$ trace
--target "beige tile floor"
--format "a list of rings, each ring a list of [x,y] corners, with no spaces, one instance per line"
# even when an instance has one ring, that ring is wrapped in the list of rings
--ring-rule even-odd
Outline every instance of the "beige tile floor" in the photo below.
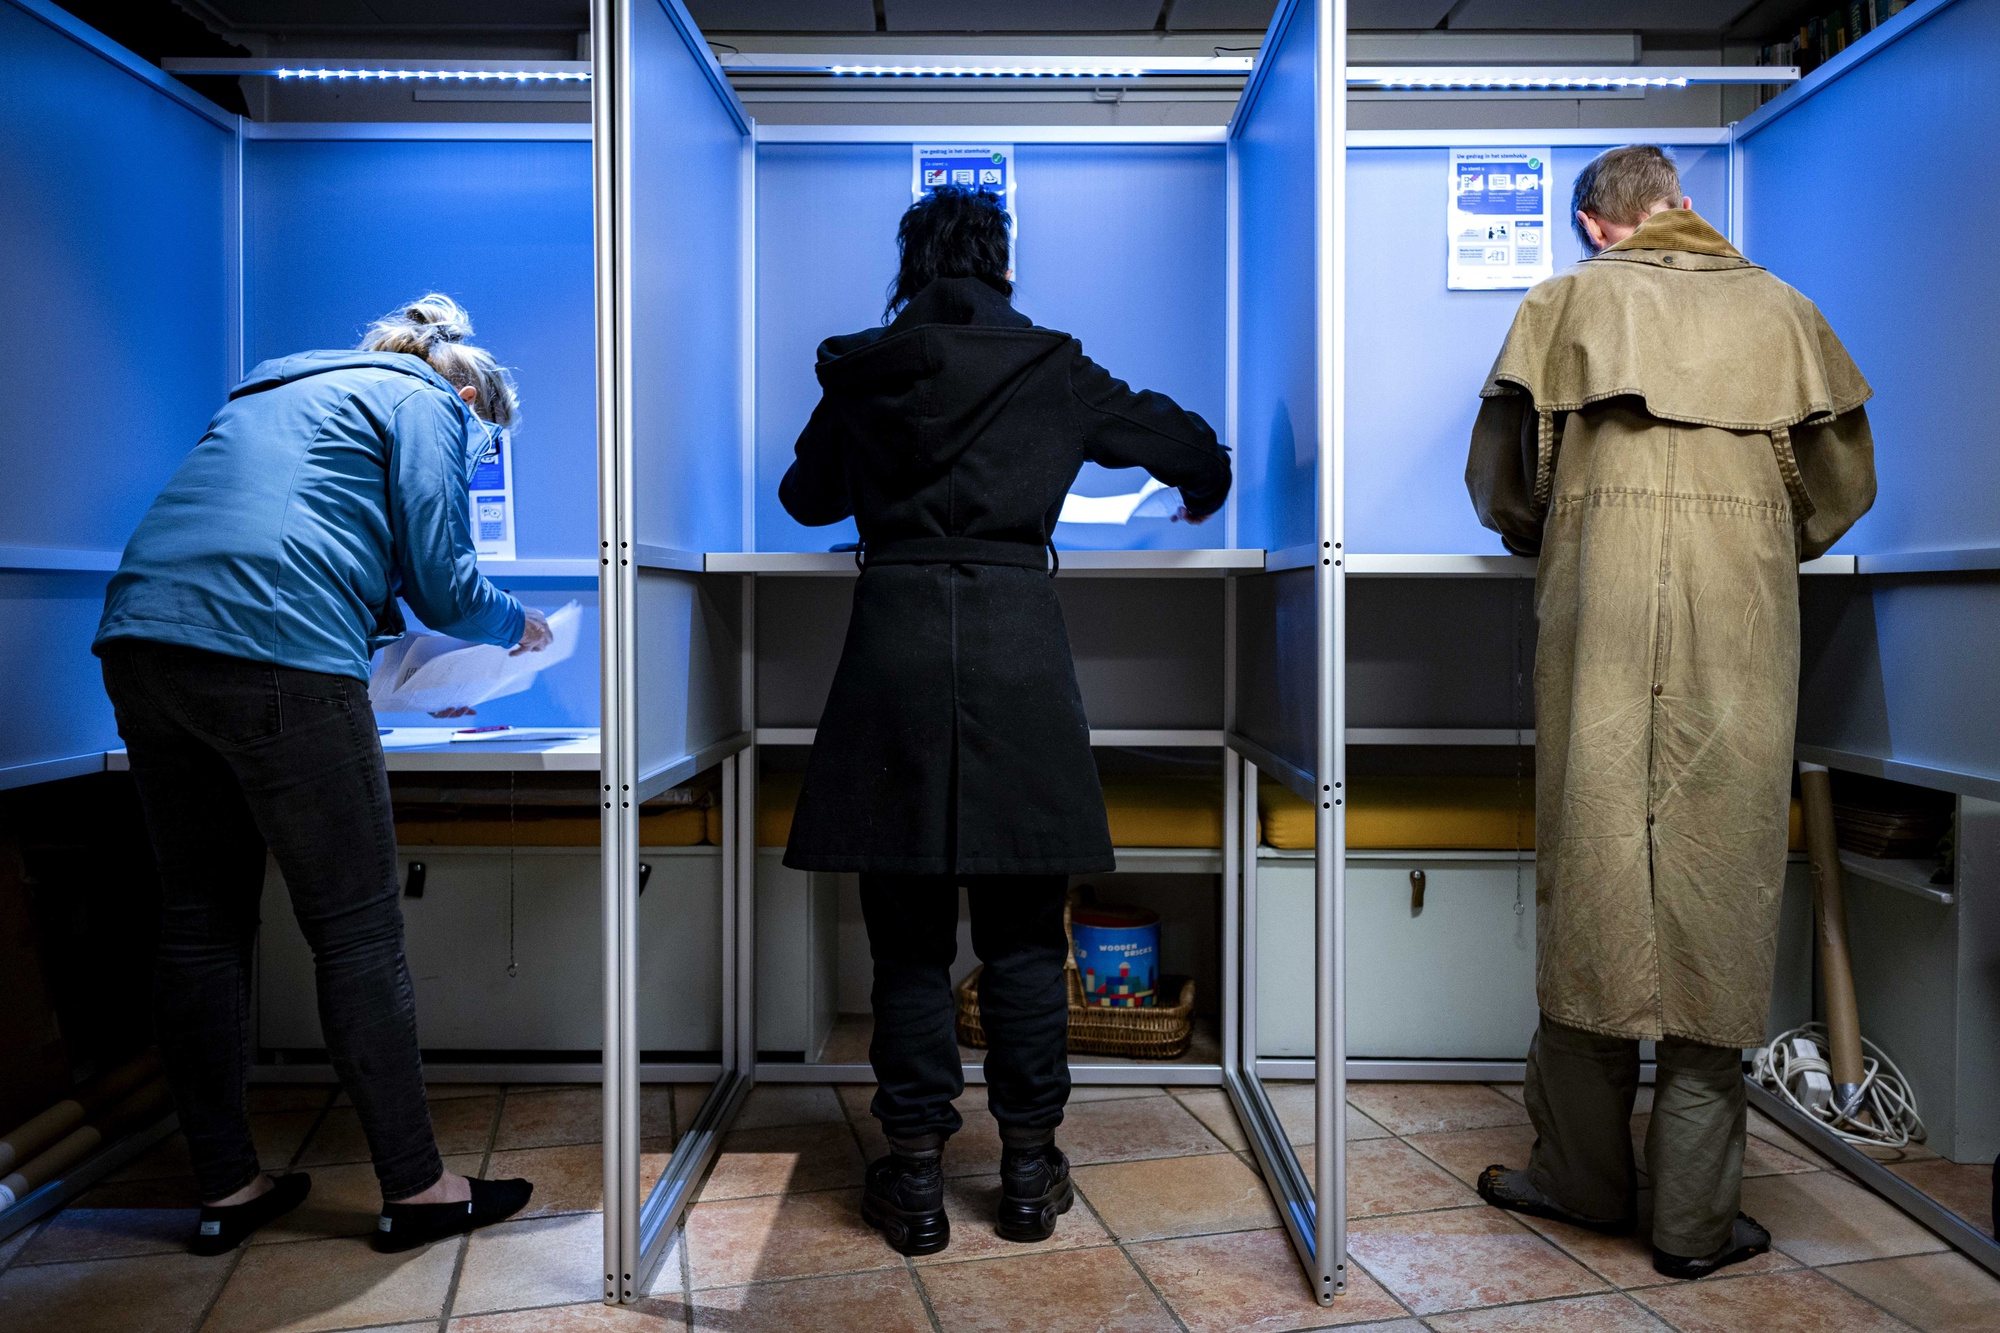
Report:
[[[260,1089],[254,1101],[262,1150],[278,1165],[312,1165],[311,1203],[233,1255],[202,1261],[181,1251],[194,1214],[184,1146],[171,1140],[29,1233],[0,1245],[0,1328],[10,1333],[321,1333],[562,1333],[566,1330],[783,1330],[1260,1333],[1347,1326],[1387,1333],[1665,1330],[1778,1333],[1915,1328],[1930,1333],[2000,1329],[2000,1284],[1759,1116],[1747,1160],[1746,1207],[1774,1229],[1778,1249],[1761,1260],[1699,1284],[1666,1283],[1652,1271],[1644,1244],[1520,1220],[1481,1206],[1469,1185],[1488,1161],[1521,1159],[1530,1136],[1516,1089],[1496,1085],[1356,1085],[1350,1124],[1350,1291],[1330,1310],[1313,1305],[1227,1100],[1215,1089],[1080,1089],[1061,1136],[1075,1162],[1080,1202],[1043,1246],[1013,1246],[991,1233],[999,1142],[976,1089],[964,1101],[967,1128],[948,1153],[952,1248],[914,1262],[891,1253],[855,1216],[863,1161],[881,1148],[863,1087],[763,1086],[752,1093],[648,1301],[620,1310],[597,1301],[601,1208],[596,1090],[540,1087],[436,1087],[432,1110],[454,1169],[536,1179],[535,1205],[518,1220],[407,1256],[377,1257],[364,1243],[376,1199],[351,1110],[329,1090]],[[647,1176],[656,1176],[702,1090],[653,1088],[644,1097]],[[1916,1153],[1891,1167],[1935,1190],[1976,1202],[1969,1175]],[[1309,1088],[1279,1088],[1273,1101],[1303,1157],[1313,1156]]]

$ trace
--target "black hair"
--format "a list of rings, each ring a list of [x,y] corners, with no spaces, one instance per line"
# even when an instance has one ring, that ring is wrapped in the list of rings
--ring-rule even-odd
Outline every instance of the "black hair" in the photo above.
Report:
[[[898,228],[899,270],[889,289],[884,321],[892,318],[925,287],[943,278],[976,278],[1005,296],[1012,296],[1009,223],[999,199],[992,192],[945,185],[912,204],[902,216]]]

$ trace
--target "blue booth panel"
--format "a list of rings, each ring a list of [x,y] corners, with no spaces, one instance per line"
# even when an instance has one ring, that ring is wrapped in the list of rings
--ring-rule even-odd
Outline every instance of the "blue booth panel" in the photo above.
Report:
[[[708,49],[658,2],[634,5],[631,275],[635,519],[640,541],[681,551],[736,550],[742,542],[744,368],[744,232],[746,131],[712,80]]]
[[[524,409],[513,439],[517,476],[517,555],[523,559],[590,559],[597,548],[591,148],[587,139],[543,141],[340,138],[324,140],[254,139],[246,144],[245,222],[246,354],[249,363],[312,348],[353,346],[370,320],[410,298],[435,289],[459,299],[473,317],[477,340],[517,375]]]
[[[1318,429],[1315,89],[1315,6],[1299,4],[1279,40],[1263,57],[1270,65],[1237,131],[1239,238],[1238,433],[1239,545],[1277,550],[1316,541]]]
[[[2000,0],[1957,0],[1914,28],[1885,27],[1870,43],[1905,32],[1782,114],[1748,127],[1741,139],[1746,250],[1817,302],[1876,391],[1868,408],[1878,448],[1879,499],[1840,549],[1879,553],[2000,546],[2000,456],[1990,428],[1992,387],[2000,383],[2000,324],[1994,316],[1994,285],[1979,231],[2000,209],[2000,181],[1988,163],[2000,111]],[[1922,16],[1913,11],[1893,21],[1903,25]]]
[[[228,198],[234,157],[234,134],[11,5],[0,4],[0,244],[8,275],[0,285],[0,356],[8,368],[7,392],[0,395],[0,433],[7,453],[6,484],[0,487],[0,544],[117,551],[220,403],[231,379]]]
[[[1446,147],[1349,149],[1349,219],[1346,498],[1347,531],[1351,550],[1369,554],[1499,554],[1499,538],[1478,524],[1463,483],[1468,443],[1482,388],[1524,292],[1446,290],[1449,151]],[[1728,147],[1668,144],[1697,210],[1721,230],[1728,226]],[[1582,259],[1581,246],[1567,225],[1567,205],[1576,174],[1614,139],[1600,146],[1553,148],[1557,273]],[[1523,132],[1521,146],[1535,146],[1533,132]]]
[[[7,274],[0,284],[0,358],[8,368],[0,418],[6,460],[0,498],[0,610],[22,652],[12,668],[0,724],[0,787],[56,773],[39,766],[98,754],[119,744],[89,645],[101,608],[105,575],[155,494],[199,436],[232,380],[229,189],[235,155],[234,133],[122,64],[107,42],[103,55],[17,6],[0,2],[0,250]],[[85,572],[56,572],[58,562],[82,566]]]
[[[1275,551],[1311,547],[1318,539],[1319,396],[1318,121],[1315,92],[1319,6],[1301,0],[1266,41],[1264,72],[1234,131],[1238,190],[1238,544]],[[1318,770],[1318,667],[1329,639],[1317,607],[1317,567],[1309,565],[1242,581],[1238,597],[1235,728],[1307,775]]]
[[[1164,392],[1223,430],[1226,354],[1225,160],[1221,146],[1020,144],[1016,147],[1018,244],[1016,306],[1038,323],[1075,334],[1093,359],[1134,386]],[[827,336],[878,325],[897,262],[895,226],[911,198],[911,153],[909,144],[762,145],[758,155],[756,549],[775,551],[819,550],[856,539],[852,522],[822,529],[804,529],[782,511],[776,492],[797,436],[818,398],[814,349]],[[1221,521],[1197,528],[1144,517],[1127,526],[1059,525],[1055,540],[1067,549],[1159,549],[1221,545]],[[1088,467],[1075,489],[1091,495],[1130,493],[1142,483],[1141,474]]]
[[[477,341],[515,370],[523,411],[514,435],[518,559],[589,559],[597,542],[594,317],[590,143],[586,139],[378,138],[363,136],[322,139],[253,139],[245,145],[245,337],[249,362],[318,347],[351,347],[371,320],[408,298],[436,289],[459,299],[473,317]],[[529,692],[479,707],[479,723],[596,726],[598,721],[596,585],[514,584],[503,572],[498,581],[528,604],[552,611],[577,598],[585,610],[580,645],[573,658],[541,675]],[[384,714],[387,725],[436,725],[424,717]]]

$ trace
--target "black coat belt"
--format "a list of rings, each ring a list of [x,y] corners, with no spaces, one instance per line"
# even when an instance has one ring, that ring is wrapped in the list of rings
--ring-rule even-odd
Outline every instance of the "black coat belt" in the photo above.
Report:
[[[1016,542],[960,537],[907,538],[879,545],[867,545],[857,553],[857,562],[864,568],[875,566],[948,564],[1005,566],[1039,570],[1051,569],[1051,547]]]

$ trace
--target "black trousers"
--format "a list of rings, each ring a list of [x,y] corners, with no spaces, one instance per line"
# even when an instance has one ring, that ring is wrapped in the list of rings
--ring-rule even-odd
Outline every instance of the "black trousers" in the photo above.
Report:
[[[963,1125],[953,1102],[964,1090],[950,977],[957,946],[958,897],[955,877],[863,874],[861,899],[875,968],[872,997],[875,1023],[870,1055],[879,1086],[871,1107],[893,1145],[915,1149],[937,1146]],[[985,1060],[989,1104],[1004,1143],[1025,1148],[1047,1143],[1062,1119],[1070,1088],[1066,1045],[1068,1008],[1063,973],[1068,947],[1062,922],[1067,876],[966,876],[974,949],[983,964],[979,982],[980,1017],[990,1045]]]
[[[163,897],[155,1002],[158,1036],[203,1199],[222,1198],[254,1180],[260,1169],[246,1109],[249,990],[267,846],[284,875],[296,916],[314,955],[321,1024],[332,1062],[356,1108],[385,1199],[405,1198],[434,1184],[443,1173],[428,1110],[416,1034],[413,994],[404,956],[392,809],[376,724],[363,681],[135,640],[106,647],[104,672],[160,871]]]

